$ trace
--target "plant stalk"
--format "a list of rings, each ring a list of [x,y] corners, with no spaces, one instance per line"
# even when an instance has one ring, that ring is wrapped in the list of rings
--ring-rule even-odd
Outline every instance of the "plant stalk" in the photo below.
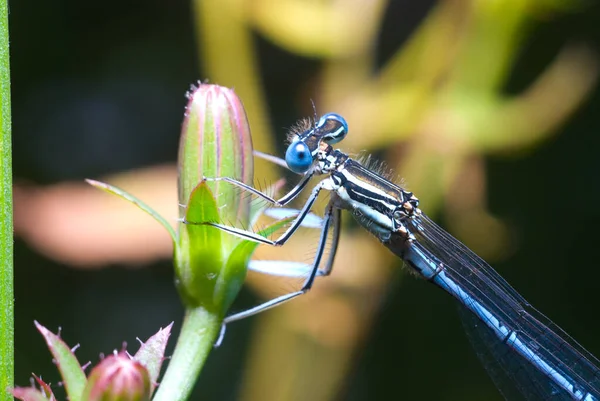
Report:
[[[0,0],[0,135],[0,245],[0,400],[13,400],[12,396],[7,390],[14,386],[14,318],[13,265],[13,230],[12,207],[12,181],[11,122],[10,74],[9,53],[8,8],[8,0]]]
[[[201,307],[187,308],[181,332],[174,352],[164,376],[159,385],[158,389],[152,401],[180,401],[188,399],[191,393],[206,359],[212,348],[221,327],[222,318]]]

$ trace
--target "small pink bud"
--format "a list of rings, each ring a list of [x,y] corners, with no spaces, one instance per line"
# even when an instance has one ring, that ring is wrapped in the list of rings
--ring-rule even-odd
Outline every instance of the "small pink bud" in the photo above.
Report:
[[[143,401],[150,400],[152,386],[149,374],[145,367],[140,363],[133,360],[125,353],[120,353],[107,357],[91,371],[84,393],[83,399],[89,401]]]

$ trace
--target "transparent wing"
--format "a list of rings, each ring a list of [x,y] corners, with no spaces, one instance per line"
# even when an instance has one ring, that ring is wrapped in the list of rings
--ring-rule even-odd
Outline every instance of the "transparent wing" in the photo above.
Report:
[[[556,325],[529,304],[483,260],[438,226],[426,216],[422,216],[407,222],[409,229],[415,236],[419,244],[444,264],[443,275],[460,290],[453,295],[462,303],[461,308],[468,308],[461,313],[465,327],[480,359],[485,365],[496,384],[507,399],[544,400],[562,400],[573,399],[600,400],[600,364],[597,359],[583,348]],[[512,338],[500,339],[499,334],[493,331],[490,326],[504,329],[509,333],[514,333],[513,339],[518,339],[518,346],[507,344]],[[568,387],[574,383],[573,388]]]
[[[517,401],[525,400],[529,401],[546,400],[558,401],[563,400],[572,400],[571,396],[558,388],[542,373],[524,359],[509,350],[495,335],[492,330],[485,326],[470,310],[459,304],[459,313],[469,340],[477,355],[494,383],[506,400]]]

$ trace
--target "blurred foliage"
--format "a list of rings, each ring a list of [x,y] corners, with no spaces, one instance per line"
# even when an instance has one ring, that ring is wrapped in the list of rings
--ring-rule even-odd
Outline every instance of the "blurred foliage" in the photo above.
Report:
[[[265,127],[266,101],[257,70],[258,56],[251,39],[253,29],[288,52],[321,60],[322,66],[305,91],[316,101],[317,109],[342,113],[350,124],[350,133],[340,147],[380,152],[383,159],[405,178],[427,212],[433,213],[445,207],[451,230],[485,256],[496,258],[509,247],[509,233],[503,223],[487,213],[483,156],[490,153],[514,153],[528,149],[547,139],[579,106],[594,85],[597,75],[597,61],[590,49],[568,44],[531,84],[518,93],[508,94],[503,90],[533,20],[538,14],[558,11],[565,4],[522,0],[486,1],[438,1],[405,44],[382,65],[376,68],[377,43],[388,4],[384,1],[349,0],[345,1],[198,1],[194,3],[201,60],[212,80],[235,87],[247,104],[257,150],[273,151],[273,136]],[[337,258],[336,273],[323,291],[315,291],[302,303],[287,305],[262,317],[246,369],[247,375],[242,400],[326,400],[335,399],[351,366],[352,355],[363,342],[391,274],[380,268],[395,263],[387,254],[371,260],[363,256],[378,245],[358,234],[344,240],[353,241],[354,258]],[[369,260],[377,267],[347,282],[340,277]],[[267,170],[259,170],[256,176],[274,178]],[[256,287],[265,288],[264,280],[254,280]],[[367,276],[377,274],[379,278],[374,284]],[[349,253],[342,244],[340,255]]]
[[[236,0],[169,3],[84,5],[67,1],[50,5],[24,0],[12,5],[15,74],[15,161],[17,176],[47,183],[174,161],[182,103],[176,100],[199,73],[190,57],[197,51],[202,79],[234,88],[247,109],[255,149],[280,154],[286,126],[312,113],[310,99],[314,99],[318,113],[337,111],[348,120],[351,131],[340,147],[352,153],[372,152],[390,166],[420,198],[425,212],[439,216],[453,234],[496,265],[515,287],[596,354],[599,325],[587,318],[596,310],[586,294],[593,293],[598,273],[589,260],[595,241],[600,189],[596,180],[598,129],[595,52],[579,42],[600,43],[597,6],[583,1],[547,0],[449,0],[434,2]],[[334,273],[304,298],[230,327],[224,347],[212,356],[198,386],[197,399],[300,400],[418,398],[426,387],[433,399],[500,399],[466,342],[446,295],[421,283],[408,283],[399,291],[388,291],[398,283],[398,262],[348,220]],[[50,315],[75,342],[86,340],[81,350],[94,359],[97,345],[112,348],[124,337],[134,339],[180,313],[166,263],[143,271],[115,270],[72,272],[51,263],[20,245],[17,299],[22,299],[17,354],[18,372],[36,367],[29,350],[31,318]],[[43,297],[45,284],[57,281],[76,290],[54,295],[56,303],[38,304],[26,295],[35,289]],[[167,191],[165,181],[128,173],[127,179],[148,191]],[[257,181],[276,182],[279,172],[259,162],[254,174]],[[252,275],[249,281],[262,298],[273,294],[265,279]],[[26,216],[34,232],[47,225],[30,206]],[[245,367],[240,364],[250,324],[256,324]],[[558,136],[554,136],[592,92],[592,101]],[[250,293],[243,293],[234,310],[259,302]],[[99,322],[120,328],[111,336],[96,333]],[[307,252],[315,246],[299,237],[293,251]],[[131,235],[145,230],[130,222],[119,229]],[[18,199],[25,206],[36,193],[26,192]],[[158,248],[146,241],[141,247],[148,255]],[[71,208],[86,210],[85,219],[94,218],[82,202]],[[557,206],[578,211],[563,218]],[[271,257],[270,249],[260,249],[259,258]]]

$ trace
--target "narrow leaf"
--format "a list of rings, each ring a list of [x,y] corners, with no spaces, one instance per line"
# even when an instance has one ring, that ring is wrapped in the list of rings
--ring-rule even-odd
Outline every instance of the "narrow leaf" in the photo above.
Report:
[[[133,204],[143,211],[147,213],[163,226],[169,233],[173,241],[176,242],[176,232],[166,219],[156,212],[148,205],[134,196],[121,189],[109,184],[90,179],[84,180],[89,184],[99,189],[117,196]]]
[[[295,219],[296,215],[295,214],[290,216],[289,216],[275,222],[270,225],[267,226],[258,232],[258,234],[266,238],[268,237],[286,225],[290,223]]]
[[[79,401],[86,383],[86,376],[77,359],[67,344],[62,341],[60,337],[51,332],[36,321],[35,324],[38,330],[43,336],[47,344],[50,351],[53,355],[62,377],[63,382],[70,401]]]

